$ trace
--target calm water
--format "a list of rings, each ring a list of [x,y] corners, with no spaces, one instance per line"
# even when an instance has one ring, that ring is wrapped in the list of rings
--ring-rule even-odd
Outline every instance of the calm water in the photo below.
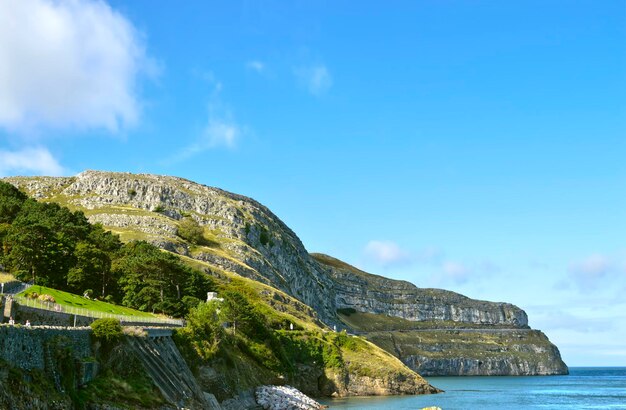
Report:
[[[353,398],[322,401],[333,409],[377,409],[384,410],[419,409],[430,406],[438,406],[444,410],[493,409],[626,409],[626,367],[618,368],[570,368],[570,376],[498,377],[433,377],[427,378],[431,384],[447,392],[436,395],[388,397],[386,398]]]

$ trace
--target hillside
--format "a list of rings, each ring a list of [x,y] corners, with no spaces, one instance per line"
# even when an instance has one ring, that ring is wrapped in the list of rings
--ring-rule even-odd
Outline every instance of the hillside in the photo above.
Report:
[[[195,183],[181,178],[151,175],[87,171],[74,177],[64,178],[38,177],[5,179],[30,195],[41,200],[57,202],[76,210],[82,210],[91,222],[97,222],[119,235],[123,240],[144,239],[162,248],[181,255],[191,262],[223,274],[241,276],[278,290],[311,308],[319,320],[327,325],[364,333],[372,341],[398,357],[414,369],[432,374],[469,374],[466,369],[473,369],[470,374],[560,374],[568,372],[557,350],[542,333],[529,330],[526,313],[514,305],[473,300],[453,292],[435,289],[421,289],[407,282],[393,280],[363,272],[329,256],[308,253],[295,233],[267,208],[252,199]],[[481,344],[491,343],[494,332],[500,335],[515,333],[515,338],[501,337],[498,341],[500,354],[488,356],[489,366],[481,366],[486,361]],[[396,337],[395,332],[428,328],[434,335],[426,339],[410,332],[402,334],[402,343],[392,346],[384,340]],[[194,240],[181,229],[190,224],[201,227],[201,240]],[[450,328],[462,329],[452,340],[448,333]],[[362,324],[375,322],[382,323],[376,330]],[[448,345],[443,353],[441,347],[444,340]],[[368,321],[358,319],[370,314]],[[534,351],[546,354],[525,354]],[[472,334],[463,329],[473,328]]]

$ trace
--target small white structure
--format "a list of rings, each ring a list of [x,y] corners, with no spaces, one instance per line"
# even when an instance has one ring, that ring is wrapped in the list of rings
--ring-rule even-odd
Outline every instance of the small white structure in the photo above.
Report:
[[[217,296],[219,294],[216,292],[207,292],[207,302],[209,302],[213,300],[216,300],[221,302],[225,299],[222,298],[218,298]]]

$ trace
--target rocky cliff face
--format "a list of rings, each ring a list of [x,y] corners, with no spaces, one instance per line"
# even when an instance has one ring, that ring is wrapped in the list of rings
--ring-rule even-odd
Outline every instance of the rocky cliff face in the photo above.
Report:
[[[327,267],[336,284],[337,307],[350,310],[342,316],[345,323],[352,329],[401,359],[408,367],[425,376],[462,375],[542,375],[567,374],[568,370],[561,358],[558,350],[543,333],[529,328],[526,313],[514,305],[473,300],[462,295],[440,289],[421,289],[408,282],[396,281],[364,272],[327,255],[313,254],[314,258]]]
[[[561,359],[559,351],[541,331],[525,329],[422,329],[410,331],[368,332],[366,337],[383,348],[392,352],[411,368],[425,376],[437,376],[508,375],[545,375],[568,374],[568,369]]]
[[[141,239],[147,240],[165,249],[209,263],[219,269],[236,273],[279,289],[312,307],[320,319],[328,325],[342,325],[337,314],[338,309],[347,309],[415,323],[438,323],[443,326],[497,327],[519,329],[527,328],[527,317],[524,311],[510,304],[476,301],[452,292],[434,289],[421,289],[407,282],[392,280],[360,271],[336,259],[323,255],[309,255],[297,235],[268,209],[252,199],[195,183],[181,178],[151,175],[87,171],[71,178],[19,177],[6,179],[37,199],[58,202],[71,208],[83,210],[91,222],[98,222],[120,235],[124,240]],[[208,242],[200,246],[192,245],[176,235],[180,221],[189,216],[202,226]],[[430,367],[445,368],[447,363],[443,359]],[[407,356],[398,356],[408,363],[418,363]],[[472,356],[459,358],[473,360]]]
[[[222,269],[268,284],[293,296],[315,309],[320,318],[327,323],[333,323],[335,315],[333,284],[307,252],[297,236],[267,208],[252,199],[195,183],[181,178],[152,175],[87,171],[70,178],[8,178],[7,180],[38,199],[59,202],[71,208],[83,210],[92,223],[98,223],[120,234],[123,239],[145,239],[165,249],[208,262]],[[176,236],[179,222],[184,217],[191,217],[204,227],[206,236],[210,238],[209,246],[192,246]]]
[[[474,300],[453,292],[437,289],[421,289],[408,282],[393,280],[363,272],[334,258],[319,253],[312,256],[326,267],[329,275],[335,281],[336,308],[353,308],[358,311],[393,316],[412,321],[447,321],[486,325],[500,325],[514,327],[524,327],[528,325],[527,313],[515,306],[507,303],[497,303]]]

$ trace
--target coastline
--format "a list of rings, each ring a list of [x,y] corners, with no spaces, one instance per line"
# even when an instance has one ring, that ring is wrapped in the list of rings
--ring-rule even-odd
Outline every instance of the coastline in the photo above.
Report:
[[[428,382],[444,390],[446,393],[429,396],[413,396],[344,398],[318,401],[334,409],[399,410],[421,408],[432,406],[437,406],[447,410],[478,408],[486,410],[494,410],[503,408],[549,410],[584,407],[626,409],[626,371],[626,367],[570,367],[570,375],[538,376],[452,376],[428,377]]]

